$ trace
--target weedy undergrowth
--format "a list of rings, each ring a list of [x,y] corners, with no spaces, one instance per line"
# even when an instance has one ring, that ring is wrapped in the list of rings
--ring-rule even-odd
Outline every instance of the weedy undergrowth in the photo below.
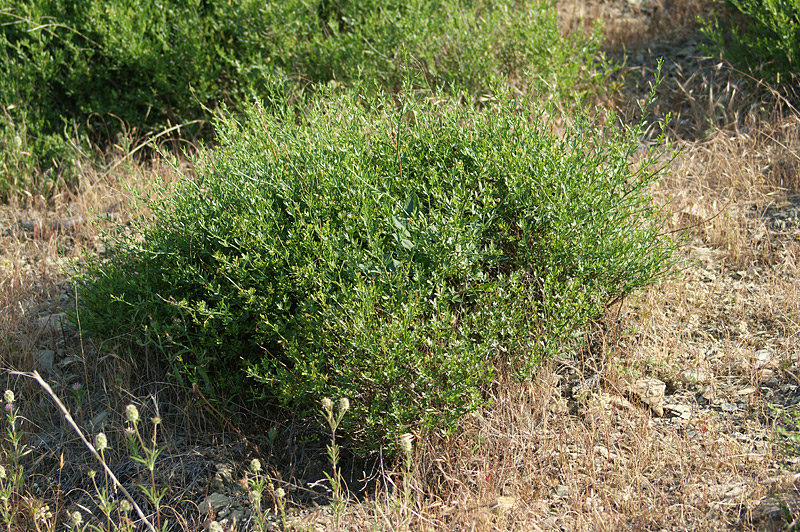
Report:
[[[789,454],[800,455],[800,412],[793,408],[784,408],[775,406],[770,404],[770,408],[777,418],[778,423],[775,429],[776,435],[780,441],[784,450]]]

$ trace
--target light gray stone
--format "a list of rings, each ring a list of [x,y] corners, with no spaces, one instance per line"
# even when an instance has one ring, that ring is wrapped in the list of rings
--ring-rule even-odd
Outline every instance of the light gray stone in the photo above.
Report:
[[[768,349],[762,349],[755,352],[753,356],[756,368],[759,369],[765,368],[771,366],[773,361],[773,356],[772,352]]]
[[[231,464],[221,462],[216,464],[216,472],[212,480],[213,485],[218,488],[233,484],[234,482],[235,467]]]
[[[92,418],[91,423],[92,431],[97,432],[102,431],[108,418],[109,414],[108,410],[103,410],[98,413]]]
[[[664,404],[664,410],[668,412],[672,415],[679,418],[684,419],[689,419],[691,416],[692,410],[691,406],[687,405],[677,404]]]
[[[680,373],[680,381],[684,384],[689,386],[706,384],[711,381],[711,373],[701,368],[692,368],[684,370]]]
[[[55,357],[55,351],[47,349],[44,349],[37,352],[37,369],[41,372],[54,373]]]
[[[644,403],[649,406],[653,413],[660,417],[664,414],[663,406],[666,384],[661,380],[651,377],[643,377],[629,384],[627,388],[629,393],[636,397]]]
[[[214,492],[205,499],[203,501],[200,505],[201,511],[208,512],[210,508],[216,515],[230,503],[230,498],[218,492]]]
[[[43,333],[54,333],[62,331],[64,327],[68,325],[67,316],[66,312],[60,312],[53,314],[42,316],[37,319],[37,325]]]

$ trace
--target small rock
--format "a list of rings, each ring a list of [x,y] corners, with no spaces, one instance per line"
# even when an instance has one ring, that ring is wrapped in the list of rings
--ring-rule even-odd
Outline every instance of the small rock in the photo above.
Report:
[[[744,488],[741,486],[734,486],[729,490],[725,492],[724,497],[726,499],[736,499],[742,496],[744,492]]]
[[[633,405],[625,398],[618,395],[613,395],[604,393],[600,395],[600,399],[605,406],[617,408],[623,410],[629,410],[633,409]]]
[[[662,381],[658,379],[650,377],[645,377],[637,380],[630,384],[627,389],[630,393],[638,398],[644,403],[649,406],[654,413],[659,417],[663,416],[663,408],[664,396],[666,388],[666,384]]]
[[[696,55],[697,51],[696,47],[690,44],[685,46],[684,46],[675,52],[675,56],[676,55],[680,57],[691,57]]]
[[[555,493],[557,497],[562,498],[567,498],[569,495],[570,491],[568,487],[562,484],[559,484],[555,489]]]
[[[37,319],[37,324],[43,333],[54,333],[59,332],[68,324],[67,320],[67,316],[65,312],[50,314],[51,315],[42,316]]]
[[[773,373],[773,374],[768,377],[765,381],[764,384],[770,388],[772,390],[779,389],[780,385],[780,380],[777,375]]]
[[[692,385],[705,384],[711,381],[711,374],[703,369],[697,368],[683,370],[680,374],[680,380],[683,384],[691,386]]]
[[[495,513],[503,513],[514,508],[518,502],[518,498],[511,496],[499,496],[496,501],[496,502],[490,505],[490,509]]]
[[[752,386],[748,386],[743,388],[742,388],[737,391],[736,394],[740,396],[749,395],[755,393],[758,389]]]
[[[704,386],[699,392],[701,397],[707,401],[712,401],[716,396],[716,392],[713,386]]]
[[[226,507],[230,503],[230,498],[218,492],[214,492],[205,499],[200,505],[200,510],[204,512],[208,512],[210,508],[215,514],[219,514],[219,511]]]
[[[665,404],[664,409],[672,415],[679,418],[684,419],[689,419],[691,416],[692,409],[690,405],[674,404]]]
[[[595,453],[607,461],[617,461],[618,456],[615,452],[611,451],[606,447],[602,445],[595,445],[593,449]]]
[[[739,498],[745,493],[744,484],[740,483],[729,483],[725,484],[722,484],[711,487],[711,493],[713,497],[727,500]]]
[[[756,529],[768,532],[783,532],[789,523],[786,519],[787,505],[779,496],[773,495],[762,498],[751,514],[751,523]]]
[[[216,472],[212,480],[213,485],[218,488],[233,484],[235,470],[233,464],[223,463],[216,463]]]
[[[73,354],[69,355],[66,355],[55,365],[62,370],[74,364],[81,364],[83,360],[81,356]]]
[[[98,432],[102,430],[108,418],[109,414],[108,410],[103,410],[94,416],[91,421],[92,432]]]
[[[764,368],[768,366],[772,363],[773,357],[772,352],[768,349],[762,349],[755,352],[753,356],[755,363],[756,368],[759,369]]]
[[[55,352],[52,350],[44,349],[37,352],[37,366],[41,372],[54,373],[55,357]]]
[[[771,388],[778,382],[775,376],[775,372],[771,369],[765,368],[760,370],[758,374],[760,381],[765,385]]]

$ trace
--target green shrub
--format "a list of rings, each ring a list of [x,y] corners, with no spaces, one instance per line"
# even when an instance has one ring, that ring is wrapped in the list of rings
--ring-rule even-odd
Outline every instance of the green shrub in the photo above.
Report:
[[[122,131],[147,133],[164,127],[210,117],[207,111],[223,101],[235,106],[250,96],[298,93],[319,83],[365,79],[393,91],[406,81],[422,89],[447,86],[473,94],[489,91],[500,82],[530,76],[543,87],[546,98],[577,99],[597,86],[604,67],[595,61],[600,43],[599,34],[561,38],[553,5],[505,0],[450,0],[442,3],[419,0],[288,0],[284,1],[170,0],[82,0],[0,0],[0,125],[2,165],[14,171],[15,178],[0,178],[0,196],[33,184],[24,182],[33,167],[54,175],[67,173],[71,148],[87,139],[105,145]],[[183,135],[204,133],[196,130]]]
[[[528,376],[542,358],[574,346],[589,320],[600,315],[609,302],[651,282],[665,269],[671,246],[658,235],[657,213],[644,191],[656,176],[653,159],[633,168],[628,160],[637,148],[636,135],[608,127],[604,133],[582,120],[560,137],[549,133],[544,113],[530,113],[526,103],[507,100],[485,111],[400,97],[400,108],[359,91],[321,99],[303,112],[280,106],[268,112],[255,105],[240,123],[230,118],[218,122],[221,147],[201,160],[198,178],[155,206],[156,218],[138,224],[129,237],[114,241],[107,261],[95,261],[79,280],[82,326],[101,338],[129,338],[164,355],[180,382],[198,382],[219,397],[259,398],[303,414],[316,411],[320,396],[351,398],[347,433],[357,440],[374,444],[399,431],[452,427],[455,420],[478,406],[499,364]]]
[[[800,0],[727,0],[727,5],[744,17],[726,17],[727,23],[723,28],[718,19],[705,21],[704,31],[712,40],[716,48],[721,51],[734,63],[771,82],[791,82],[794,76],[800,73]]]

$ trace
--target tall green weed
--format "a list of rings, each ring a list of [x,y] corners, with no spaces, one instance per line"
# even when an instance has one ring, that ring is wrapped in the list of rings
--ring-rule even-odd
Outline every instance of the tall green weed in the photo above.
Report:
[[[638,149],[637,132],[580,120],[559,137],[549,131],[546,115],[530,102],[505,98],[485,110],[406,96],[393,100],[371,96],[372,90],[325,95],[306,108],[253,106],[242,120],[220,119],[218,129],[221,147],[201,160],[198,178],[155,206],[156,217],[138,224],[130,237],[112,242],[109,260],[95,261],[81,278],[81,324],[92,334],[105,338],[128,338],[161,354],[182,382],[198,382],[219,397],[259,398],[301,413],[313,413],[321,396],[349,397],[352,407],[342,424],[351,438],[373,446],[408,430],[451,429],[458,418],[480,405],[497,369],[505,365],[527,377],[542,359],[575,347],[590,319],[598,317],[610,302],[652,282],[665,270],[670,254],[670,242],[660,237],[656,211],[645,191],[658,174],[654,158],[632,167],[631,156]]]

